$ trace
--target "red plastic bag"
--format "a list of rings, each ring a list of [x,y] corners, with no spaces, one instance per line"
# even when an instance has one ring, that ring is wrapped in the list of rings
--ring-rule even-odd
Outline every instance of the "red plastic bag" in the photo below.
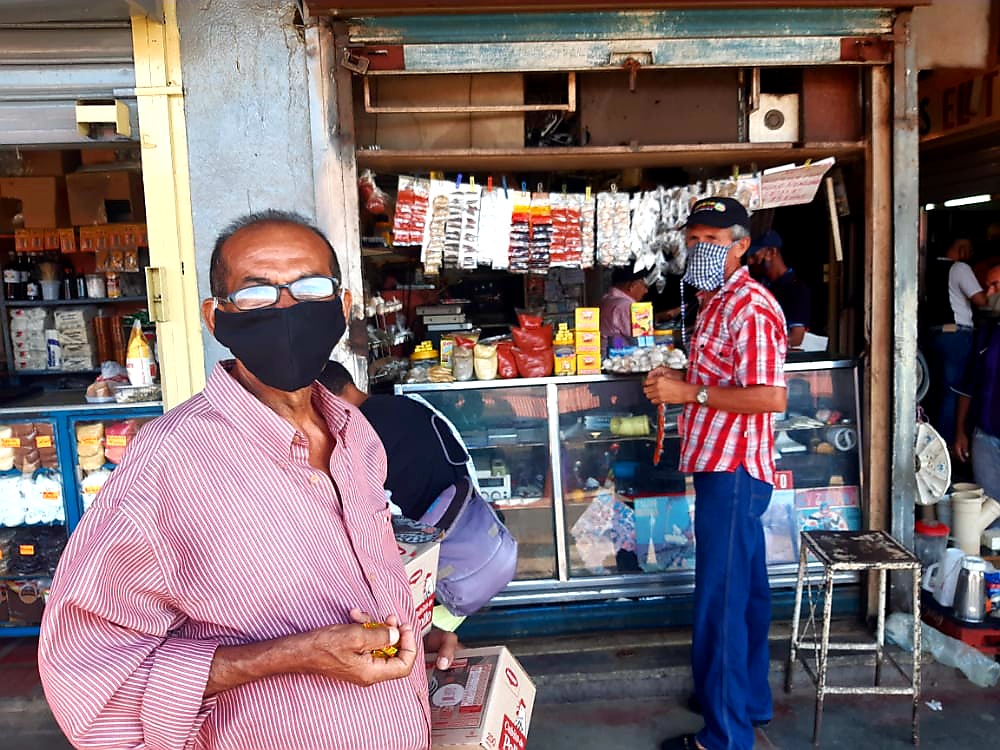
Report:
[[[525,351],[515,347],[513,351],[520,376],[527,378],[538,378],[552,376],[554,365],[553,350],[551,346],[543,350]]]
[[[497,344],[497,357],[498,363],[497,374],[500,379],[513,379],[518,377],[518,367],[516,358],[514,352],[514,345],[510,342],[501,342]]]
[[[359,178],[358,182],[360,203],[369,214],[376,216],[388,214],[388,197],[384,191],[376,185],[374,173],[370,170],[365,170]]]
[[[531,314],[532,313],[518,311],[517,314],[519,325],[524,328],[540,328],[543,324],[543,319],[541,315]]]
[[[515,346],[520,349],[527,351],[535,351],[543,349],[551,349],[553,344],[552,325],[543,325],[538,327],[512,327],[511,330]]]

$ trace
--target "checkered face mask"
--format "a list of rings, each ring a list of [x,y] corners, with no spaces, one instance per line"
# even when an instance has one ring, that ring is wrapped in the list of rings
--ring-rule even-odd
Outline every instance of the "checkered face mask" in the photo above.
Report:
[[[702,291],[712,291],[721,287],[724,281],[724,274],[725,262],[729,252],[734,243],[729,245],[721,245],[705,242],[701,242],[688,249],[686,270],[683,281]]]

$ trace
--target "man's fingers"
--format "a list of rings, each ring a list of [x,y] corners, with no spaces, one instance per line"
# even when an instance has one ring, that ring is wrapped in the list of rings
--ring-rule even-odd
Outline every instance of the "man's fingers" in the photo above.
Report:
[[[352,608],[349,613],[352,620],[356,623],[362,624],[372,622],[373,618],[369,615],[358,608]]]

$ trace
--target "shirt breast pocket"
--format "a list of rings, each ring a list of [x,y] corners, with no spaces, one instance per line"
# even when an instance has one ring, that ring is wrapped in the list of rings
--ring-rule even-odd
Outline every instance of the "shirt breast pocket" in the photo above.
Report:
[[[708,378],[710,383],[724,386],[731,384],[735,367],[735,347],[732,342],[715,338],[704,337],[696,342],[698,349],[697,373]]]

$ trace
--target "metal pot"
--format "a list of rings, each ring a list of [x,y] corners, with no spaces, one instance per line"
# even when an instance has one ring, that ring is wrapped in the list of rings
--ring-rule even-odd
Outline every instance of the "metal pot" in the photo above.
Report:
[[[956,618],[968,622],[982,622],[986,614],[986,590],[985,573],[988,565],[982,558],[969,556],[964,559],[959,575],[954,598],[954,613]]]

